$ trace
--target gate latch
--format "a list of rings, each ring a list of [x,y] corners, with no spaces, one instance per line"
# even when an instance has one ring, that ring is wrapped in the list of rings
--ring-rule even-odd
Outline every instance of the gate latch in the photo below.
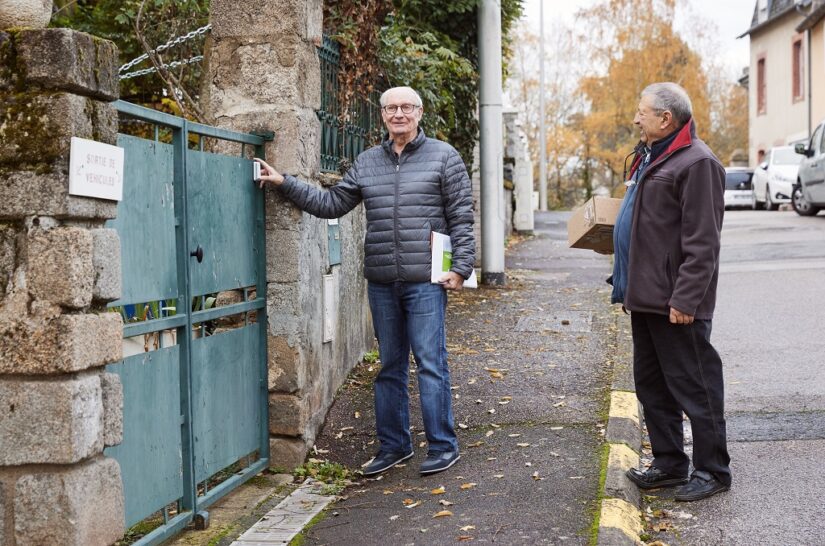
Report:
[[[196,250],[190,252],[190,256],[198,258],[197,259],[198,263],[201,263],[203,259],[203,250],[201,246],[197,246]]]

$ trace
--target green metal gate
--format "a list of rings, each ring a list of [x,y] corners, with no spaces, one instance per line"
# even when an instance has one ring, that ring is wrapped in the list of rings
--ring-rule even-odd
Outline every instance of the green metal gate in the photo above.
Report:
[[[105,454],[119,460],[123,480],[127,528],[150,517],[158,526],[137,543],[153,545],[170,537],[192,521],[203,526],[209,518],[205,508],[269,465],[267,390],[264,225],[263,194],[252,181],[253,169],[245,151],[252,146],[257,157],[263,157],[264,136],[237,133],[190,122],[184,119],[119,101],[116,106],[122,117],[143,124],[150,139],[119,134],[118,145],[125,149],[124,195],[116,219],[108,223],[120,234],[123,284],[121,301],[112,303],[129,319],[124,326],[124,341],[146,340],[142,350],[107,368],[120,376],[124,395],[122,444],[107,449]],[[233,156],[204,151],[204,139],[235,143],[241,154]],[[233,291],[238,301],[221,307],[209,305],[217,294]],[[171,133],[171,144],[158,137]],[[142,320],[131,322],[134,314]]]

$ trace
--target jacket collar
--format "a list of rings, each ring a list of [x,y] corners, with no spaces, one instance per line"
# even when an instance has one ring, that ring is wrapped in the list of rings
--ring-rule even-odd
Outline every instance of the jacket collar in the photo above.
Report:
[[[648,167],[646,172],[649,172],[651,167],[658,165],[667,160],[672,154],[681,149],[691,146],[696,137],[695,124],[693,118],[690,118],[686,124],[678,131],[675,137],[665,151],[654,160]],[[638,152],[636,158],[630,171],[630,179],[641,164],[642,158],[642,154]]]
[[[414,150],[419,147],[425,142],[427,138],[422,128],[418,127],[417,133],[416,137],[405,146],[403,150],[405,152],[409,152]],[[392,147],[393,140],[390,140],[389,133],[386,133],[382,141],[381,145],[387,153],[394,156],[394,151]]]

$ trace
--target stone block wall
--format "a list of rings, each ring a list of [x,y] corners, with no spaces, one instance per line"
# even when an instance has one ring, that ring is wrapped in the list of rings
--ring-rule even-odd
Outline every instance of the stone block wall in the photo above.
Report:
[[[352,367],[372,345],[373,337],[362,270],[365,217],[360,206],[341,219],[342,264],[329,267],[327,221],[303,213],[283,198],[275,188],[266,189],[268,349],[269,366],[271,465],[289,469],[302,463],[331,404],[336,391]],[[214,124],[238,131],[274,130],[276,139],[266,149],[267,160],[282,172],[292,174],[310,183],[319,184],[320,144],[320,124],[315,111],[320,107],[321,76],[317,48],[322,38],[322,0],[213,0],[209,8],[212,30],[205,47],[206,61],[202,105]],[[323,343],[323,316],[325,304],[336,310],[334,339]],[[332,275],[336,286],[334,303],[322,301],[324,275]]]
[[[122,441],[122,390],[118,377],[104,372],[104,366],[121,358],[122,323],[119,314],[106,312],[106,304],[120,296],[120,255],[118,233],[103,227],[104,220],[115,217],[117,203],[68,195],[69,142],[72,135],[114,144],[117,130],[117,114],[111,102],[118,97],[117,51],[113,43],[67,29],[18,29],[0,32],[0,172],[0,542],[1,546],[54,545],[109,545],[124,534],[124,509],[120,470],[117,462],[103,455],[103,447]]]

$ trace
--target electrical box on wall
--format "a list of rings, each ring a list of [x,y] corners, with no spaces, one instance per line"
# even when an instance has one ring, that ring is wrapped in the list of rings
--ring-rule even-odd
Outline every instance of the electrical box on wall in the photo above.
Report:
[[[340,227],[338,219],[328,219],[328,244],[329,266],[340,265],[341,261],[341,238]]]

